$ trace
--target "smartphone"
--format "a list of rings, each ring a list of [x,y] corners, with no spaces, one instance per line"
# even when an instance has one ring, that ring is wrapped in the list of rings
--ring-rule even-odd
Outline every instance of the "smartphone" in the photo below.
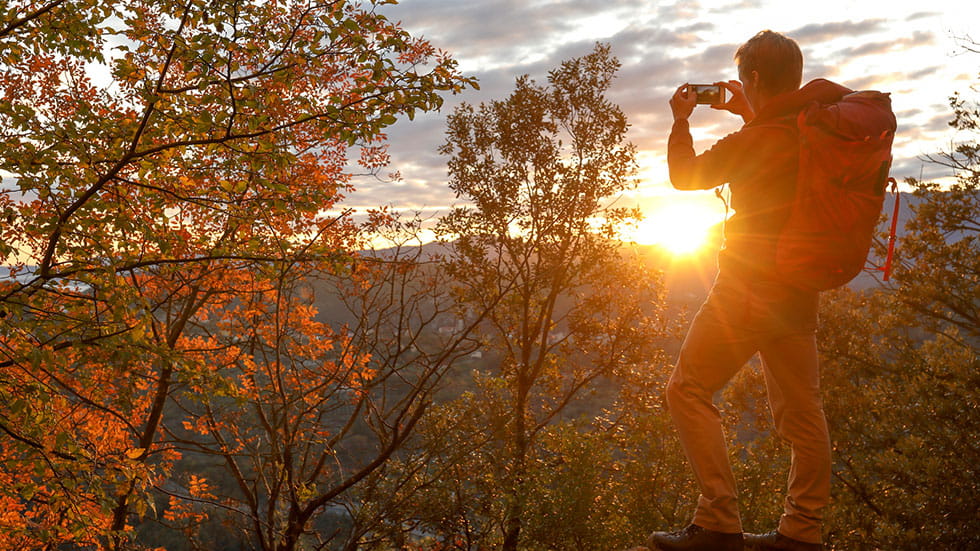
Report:
[[[696,103],[700,104],[717,105],[725,102],[725,88],[719,85],[709,84],[690,84],[690,89],[693,90],[696,96]]]

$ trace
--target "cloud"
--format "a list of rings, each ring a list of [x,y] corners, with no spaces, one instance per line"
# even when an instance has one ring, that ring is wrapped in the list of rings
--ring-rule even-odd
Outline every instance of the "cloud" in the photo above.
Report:
[[[519,68],[555,58],[558,51],[569,42],[569,38],[586,34],[602,34],[601,29],[591,28],[597,16],[607,16],[627,21],[636,15],[636,3],[628,0],[607,0],[600,5],[594,0],[535,1],[506,0],[454,2],[450,4],[445,0],[412,0],[401,6],[388,9],[389,17],[402,20],[407,29],[428,39],[439,47],[451,47],[452,54],[465,65],[476,63],[483,69],[502,67]]]
[[[898,112],[895,113],[897,119],[900,120],[906,119],[910,119],[919,115],[923,113],[923,110],[918,108],[912,108],[914,109],[909,109]]]
[[[858,57],[881,54],[894,49],[897,43],[893,41],[885,41],[883,42],[877,42],[867,43],[860,46],[846,48],[838,51],[835,55],[835,57],[852,60]]]
[[[613,53],[623,64],[609,92],[610,100],[622,108],[633,125],[630,137],[641,148],[662,149],[671,123],[667,100],[677,85],[688,75],[710,80],[731,67],[735,45],[715,46],[688,59],[670,57],[672,51],[696,43],[696,33],[713,29],[712,23],[693,23],[671,29],[652,21],[633,21],[611,36],[599,41],[610,44]],[[393,169],[400,170],[404,178],[423,178],[428,173],[434,181],[444,181],[446,159],[435,151],[442,142],[447,115],[462,102],[477,104],[505,98],[513,89],[515,78],[526,73],[543,85],[546,81],[548,72],[565,60],[589,54],[595,46],[595,39],[572,40],[552,47],[546,56],[532,62],[492,63],[493,68],[473,73],[479,80],[481,89],[455,97],[447,97],[441,113],[420,115],[414,122],[403,121],[389,129]],[[698,67],[710,59],[711,70],[705,71]],[[371,183],[364,191],[380,187]],[[455,21],[460,15],[455,12],[450,18]],[[452,53],[462,60],[455,47]],[[454,29],[453,33],[466,33],[460,29]],[[426,16],[419,16],[416,21],[426,20]]]
[[[903,51],[919,46],[930,45],[935,42],[935,37],[934,33],[926,31],[917,31],[910,36],[883,41],[866,43],[858,46],[850,47],[839,50],[833,57],[843,59],[852,60],[863,56],[878,55]]]
[[[732,75],[734,44],[711,45],[687,57],[672,57],[707,40],[703,36],[716,30],[716,24],[700,17],[704,10],[695,2],[682,2],[639,11],[632,0],[608,0],[600,4],[594,0],[530,1],[507,0],[458,2],[449,9],[445,0],[410,0],[387,11],[389,18],[402,20],[406,30],[429,39],[434,45],[450,50],[463,67],[478,67],[469,73],[479,78],[481,90],[447,98],[442,113],[421,115],[412,124],[405,121],[390,129],[392,169],[400,170],[405,179],[431,179],[444,195],[451,195],[444,185],[446,159],[435,152],[441,143],[447,114],[462,101],[474,104],[505,98],[513,88],[515,78],[525,73],[544,84],[548,72],[563,61],[589,53],[597,40],[610,44],[613,53],[623,64],[609,92],[609,99],[621,107],[631,122],[630,139],[641,149],[663,150],[671,121],[667,100],[676,87],[685,80],[712,80]],[[592,22],[612,17],[622,22],[609,36],[578,37],[584,24],[593,36],[603,34],[597,29],[588,29]],[[415,204],[436,199],[417,190]],[[365,196],[384,184],[360,185]],[[399,189],[397,196],[408,195],[407,189]]]
[[[804,49],[804,74],[803,83],[818,78],[825,78],[832,79],[836,77],[840,74],[840,65],[832,60],[822,60],[815,57],[807,55],[806,49]]]
[[[938,157],[937,150],[950,149],[952,145],[947,138],[950,134],[949,121],[953,118],[950,110],[941,106],[930,106],[929,109],[900,110],[896,115],[898,125],[894,145],[895,160],[893,163],[892,176],[918,177],[921,170],[926,179],[936,177],[936,167],[924,161],[925,156]]]
[[[467,74],[478,77],[482,90],[469,90],[458,96],[447,96],[441,113],[420,114],[414,122],[402,121],[389,129],[393,170],[400,170],[405,181],[395,184],[367,181],[355,183],[360,190],[348,200],[361,204],[391,204],[415,207],[440,207],[457,201],[447,186],[446,159],[436,151],[445,138],[446,118],[460,102],[475,104],[503,99],[513,90],[515,78],[526,73],[543,85],[549,72],[564,60],[590,53],[596,41],[607,43],[623,64],[609,92],[609,99],[623,109],[631,125],[629,139],[652,158],[662,158],[672,120],[667,102],[676,87],[683,82],[735,78],[733,55],[744,37],[731,32],[732,21],[752,20],[762,25],[766,8],[776,0],[751,0],[724,2],[639,3],[631,0],[406,0],[400,4],[381,8],[390,19],[401,20],[409,33],[429,39],[435,46],[449,51]],[[868,20],[814,19],[785,33],[799,42],[805,53],[804,80],[820,77],[832,78],[854,88],[879,87],[896,82],[918,82],[912,92],[950,73],[942,60],[927,53],[936,49],[941,30],[934,11],[913,11],[894,9]],[[896,166],[917,177],[921,162],[914,156],[920,151],[934,148],[950,113],[933,99],[922,100],[905,90],[893,97],[903,116],[902,155],[896,154]],[[698,130],[698,151],[740,125],[730,114],[698,107],[691,122]],[[850,62],[858,59],[872,70],[855,71]],[[901,53],[914,48],[923,48],[910,55]],[[901,58],[897,68],[886,63]]]
[[[438,156],[436,149],[441,142],[445,129],[446,119],[451,111],[451,107],[444,106],[441,112],[418,115],[414,121],[403,121],[389,130],[389,153],[393,156],[401,157],[415,165],[429,167],[437,163],[440,165],[445,163],[437,160]]]
[[[615,55],[625,59],[646,55],[652,53],[659,58],[667,57],[666,53],[677,48],[688,47],[700,43],[699,32],[712,30],[714,25],[707,22],[673,28],[666,27],[655,22],[632,23],[604,41],[610,44]]]
[[[918,80],[936,73],[940,71],[943,68],[940,66],[931,66],[933,67],[928,67],[906,74],[906,78],[913,81]]]
[[[890,80],[889,76],[873,74],[856,79],[851,79],[846,82],[841,83],[854,90],[866,90],[881,86]]]
[[[939,16],[943,15],[939,12],[920,11],[912,14],[905,18],[906,21],[911,21],[926,18]]]
[[[902,181],[906,178],[920,178],[924,181],[928,181],[948,177],[952,175],[952,171],[948,168],[927,158],[926,154],[916,156],[896,158],[893,162],[889,174],[897,180]],[[928,154],[938,160],[940,153],[935,152]]]
[[[685,58],[686,69],[689,73],[693,73],[689,80],[711,81],[725,77],[735,78],[735,71],[734,55],[741,44],[729,43],[709,46],[701,53]],[[697,78],[699,72],[702,76],[701,78]]]
[[[656,19],[662,21],[684,21],[697,20],[702,8],[699,2],[694,0],[690,1],[679,1],[672,4],[657,6]]]
[[[761,0],[742,0],[740,1],[731,1],[727,2],[721,7],[715,7],[710,10],[711,13],[724,14],[749,10],[760,9],[764,7],[764,2]]]
[[[951,112],[944,112],[935,115],[922,124],[915,125],[913,129],[915,133],[930,132],[944,133],[950,129],[949,124],[952,118]]]
[[[856,22],[847,21],[843,22],[819,23],[808,24],[785,34],[801,43],[806,43],[810,44],[828,41],[838,38],[852,37],[877,31],[882,29],[886,22],[882,19],[873,19]]]
[[[441,171],[442,178],[433,178],[434,174],[426,173],[427,179],[405,179],[395,182],[374,180],[366,178],[356,179],[354,183],[355,190],[344,199],[344,206],[360,209],[382,206],[393,206],[399,209],[419,209],[423,210],[444,209],[449,205],[456,202],[453,194],[446,184],[448,180],[444,166]]]
[[[483,66],[501,64],[505,66],[519,65],[525,59],[534,55],[536,47],[549,43],[553,36],[570,32],[573,28],[568,18],[549,16],[534,4],[517,0],[455,2],[450,6],[443,0],[415,0],[384,11],[391,18],[401,20],[407,29],[430,40],[435,46],[450,49],[455,57],[464,62],[477,63]]]

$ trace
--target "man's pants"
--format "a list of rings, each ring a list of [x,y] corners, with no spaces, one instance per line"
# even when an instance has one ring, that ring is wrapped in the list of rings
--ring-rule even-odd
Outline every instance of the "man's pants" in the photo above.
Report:
[[[736,497],[736,486],[730,465],[719,411],[711,399],[757,351],[761,355],[770,406],[777,433],[791,444],[792,461],[788,482],[788,494],[778,529],[783,535],[806,542],[820,543],[822,512],[829,502],[831,470],[829,435],[820,396],[819,373],[815,335],[817,319],[817,295],[773,283],[750,283],[721,275],[693,321],[667,388],[668,407],[701,491],[693,523],[707,529],[729,533],[742,532]]]

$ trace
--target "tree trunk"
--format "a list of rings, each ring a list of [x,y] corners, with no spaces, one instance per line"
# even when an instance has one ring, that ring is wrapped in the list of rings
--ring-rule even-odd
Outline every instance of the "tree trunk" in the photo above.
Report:
[[[523,372],[517,375],[517,387],[514,412],[514,453],[512,463],[512,477],[509,490],[509,501],[506,508],[503,528],[504,536],[502,551],[517,551],[522,528],[525,498],[524,489],[527,449],[528,445],[525,419],[529,384]]]

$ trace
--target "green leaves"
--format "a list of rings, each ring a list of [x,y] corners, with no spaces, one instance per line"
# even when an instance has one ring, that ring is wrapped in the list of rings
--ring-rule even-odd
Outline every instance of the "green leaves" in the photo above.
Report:
[[[450,187],[479,206],[486,218],[499,217],[490,225],[500,228],[513,226],[520,232],[528,232],[530,241],[536,241],[532,228],[563,228],[569,232],[587,219],[604,219],[602,201],[633,186],[632,174],[636,171],[635,147],[625,142],[626,122],[622,111],[604,98],[618,64],[610,58],[608,47],[599,45],[594,52],[582,58],[567,61],[550,73],[548,86],[540,86],[526,77],[519,78],[511,97],[478,107],[462,106],[449,119],[448,139],[441,152],[449,156]]]
[[[508,97],[477,106],[463,104],[449,117],[446,142],[439,151],[449,158],[450,187],[467,202],[439,221],[438,231],[449,251],[445,267],[453,278],[453,293],[466,310],[490,309],[488,323],[479,327],[481,337],[499,358],[472,374],[471,391],[442,408],[425,433],[434,440],[425,449],[441,478],[421,481],[417,492],[423,511],[392,515],[396,524],[419,522],[442,541],[467,540],[478,546],[511,550],[521,548],[609,548],[626,543],[622,529],[630,522],[616,513],[615,476],[595,465],[616,447],[597,426],[559,422],[574,417],[581,400],[616,377],[629,375],[639,364],[648,370],[658,354],[654,339],[661,331],[653,321],[661,307],[658,275],[631,259],[624,259],[610,234],[592,230],[594,219],[614,220],[621,214],[605,204],[629,187],[635,167],[634,148],[626,142],[623,112],[604,98],[616,66],[604,46],[585,57],[596,62],[565,61],[544,86],[522,76]],[[421,461],[405,469],[423,468]]]
[[[979,545],[972,505],[978,490],[980,451],[974,443],[980,440],[980,387],[977,339],[980,334],[980,285],[980,238],[980,168],[975,157],[949,152],[933,160],[958,169],[958,182],[951,186],[908,180],[915,190],[911,203],[914,214],[899,242],[900,265],[890,286],[859,293],[836,291],[823,304],[821,337],[828,418],[837,444],[835,474],[841,485],[835,503],[835,526],[831,530],[834,546],[850,549],[916,549],[921,547],[970,548]],[[961,98],[953,98],[954,125],[963,132],[958,136],[968,148],[976,142],[976,128],[968,121],[977,107]]]
[[[0,12],[0,168],[16,181],[0,192],[0,255],[31,283],[0,282],[0,394],[0,421],[23,439],[0,450],[0,486],[22,489],[0,494],[0,503],[31,510],[33,529],[10,527],[31,548],[84,545],[120,548],[140,517],[153,511],[152,483],[163,487],[180,458],[167,431],[219,396],[243,408],[254,380],[228,378],[220,369],[234,363],[222,354],[238,353],[236,335],[218,333],[214,328],[254,296],[279,288],[298,271],[344,269],[340,262],[354,244],[350,223],[328,216],[350,180],[347,148],[360,144],[382,150],[384,129],[406,115],[440,106],[442,93],[462,91],[473,80],[460,75],[453,61],[375,12],[373,3],[312,3],[219,0],[215,1],[21,1]],[[283,314],[287,330],[309,330],[316,312],[303,308]],[[305,336],[295,347],[314,347],[322,332]],[[388,158],[380,153],[371,159],[374,169]],[[326,371],[332,364],[313,354]]]

